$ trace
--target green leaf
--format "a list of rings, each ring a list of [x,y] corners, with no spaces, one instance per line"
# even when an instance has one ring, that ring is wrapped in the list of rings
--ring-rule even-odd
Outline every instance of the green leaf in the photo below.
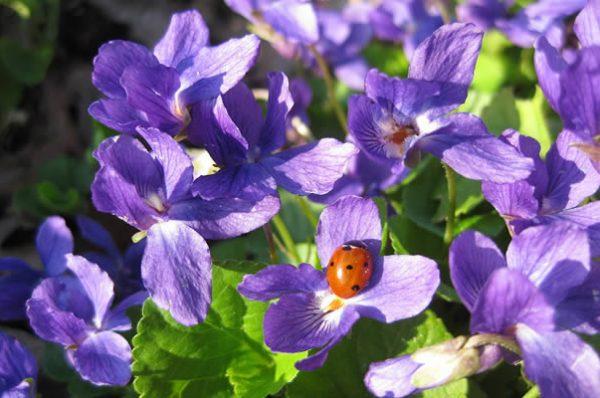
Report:
[[[402,203],[401,208],[396,207],[397,211],[401,212],[421,228],[441,237],[443,236],[443,228],[432,221],[440,204],[439,199],[436,195],[440,185],[445,184],[443,169],[438,161],[430,160],[426,160],[427,164],[417,177],[412,180],[409,184],[404,185],[401,193]]]
[[[457,193],[455,214],[456,218],[465,215],[481,203],[484,199],[481,190],[481,182],[467,179],[456,174],[456,183]],[[433,217],[433,222],[441,222],[445,220],[448,212],[448,205],[449,205],[447,189],[447,183],[444,179],[444,184],[440,184],[438,187],[437,193],[440,203],[436,213]]]
[[[134,389],[144,398],[197,397],[201,396],[220,397],[262,397],[276,393],[298,373],[293,364],[307,354],[273,354],[263,343],[262,322],[268,303],[250,301],[240,296],[236,289],[244,274],[258,271],[263,265],[249,262],[226,262],[213,264],[213,298],[212,307],[204,323],[193,327],[185,327],[175,322],[167,312],[159,309],[150,299],[144,304],[141,320],[138,325],[137,335],[133,338],[134,352]]]
[[[445,247],[442,239],[439,235],[434,234],[418,225],[404,215],[397,215],[389,219],[388,223],[390,236],[393,248],[396,254],[420,254],[434,259],[441,260],[445,255]]]
[[[371,396],[365,388],[363,380],[369,366],[372,362],[384,360],[401,355],[411,353],[420,348],[440,342],[452,337],[445,327],[442,321],[431,311],[427,311],[419,316],[392,324],[382,324],[370,319],[362,319],[342,342],[332,349],[324,366],[316,371],[302,373],[287,387],[287,396],[291,398],[320,397],[345,397],[350,398]],[[468,389],[468,384],[466,380],[460,380],[447,386],[425,392],[422,396],[429,397],[466,397]]]
[[[459,220],[455,227],[455,236],[468,229],[479,231],[487,236],[494,237],[501,233],[505,229],[505,224],[502,218],[495,213],[491,213],[487,214],[470,216]]]
[[[536,386],[532,388],[522,397],[525,398],[539,398],[541,395],[538,387]]]
[[[32,49],[23,47],[16,42],[6,38],[0,38],[0,61],[9,72],[13,79],[25,85],[34,85],[40,83],[44,77],[53,55],[53,48],[49,45],[39,47]]]
[[[374,41],[366,47],[363,53],[369,65],[385,73],[390,76],[404,76],[408,73],[409,62],[401,47],[396,45]]]
[[[529,99],[516,99],[516,107],[520,117],[519,131],[523,134],[534,138],[540,143],[542,157],[546,154],[554,140],[554,137],[550,130],[547,120],[547,107],[544,95],[540,87],[536,86],[535,95]]]

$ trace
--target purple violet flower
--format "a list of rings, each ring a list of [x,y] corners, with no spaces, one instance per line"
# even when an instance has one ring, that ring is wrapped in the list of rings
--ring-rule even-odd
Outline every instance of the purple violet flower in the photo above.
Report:
[[[106,271],[114,282],[117,295],[121,297],[127,296],[143,289],[143,285],[141,281],[141,263],[145,247],[145,240],[134,243],[129,246],[124,253],[120,251],[110,234],[101,224],[90,218],[83,216],[78,216],[76,220],[80,235],[84,239],[89,243],[102,250],[101,252],[95,251],[83,253],[82,256],[86,258],[90,261],[97,264],[105,271]]]
[[[439,158],[465,177],[500,182],[510,182],[526,178],[533,167],[532,161],[521,155],[514,149],[490,134],[482,121],[473,115],[462,113],[447,114],[465,101],[480,47],[482,32],[473,25],[455,23],[441,27],[431,36],[419,45],[412,58],[408,79],[391,78],[375,70],[369,71],[365,84],[366,95],[355,95],[349,99],[349,129],[354,141],[365,153],[377,159],[393,159],[400,163],[408,160],[410,165],[414,159],[418,159],[420,151],[428,152]]]
[[[583,325],[591,320],[598,321],[600,306],[597,299],[598,279],[597,265],[590,265],[590,251],[583,231],[563,222],[529,228],[513,239],[504,257],[493,241],[478,232],[467,231],[458,236],[451,245],[449,262],[452,281],[463,303],[472,314],[470,326],[473,336],[452,349],[452,340],[443,347],[372,364],[365,380],[370,390],[377,396],[401,397],[488,369],[503,358],[513,363],[521,357],[527,377],[538,385],[543,397],[591,397],[600,395],[600,360],[596,352],[569,329],[579,323]]]
[[[325,271],[320,271],[307,264],[301,264],[298,268],[291,265],[271,265],[254,275],[247,275],[238,287],[239,292],[250,299],[262,301],[279,300],[269,306],[264,319],[264,329],[265,343],[275,352],[298,352],[320,348],[318,352],[295,364],[299,370],[313,370],[323,365],[330,349],[338,343],[360,317],[367,317],[388,323],[415,316],[428,306],[439,283],[439,272],[435,262],[425,257],[404,255],[380,256],[381,240],[381,223],[377,207],[372,200],[346,196],[322,211],[317,229],[316,244],[321,264],[328,264],[335,250],[346,244],[363,245],[370,253],[373,260],[373,273],[367,287],[352,297],[344,299],[333,293],[328,284]]]
[[[437,29],[443,25],[443,21],[436,8],[428,5],[422,0],[383,0],[376,8],[372,10],[369,16],[371,25],[376,37],[382,40],[391,41],[397,43],[403,43],[404,50],[408,58],[412,58],[413,53],[419,44],[428,37]]]
[[[0,270],[2,274],[0,278],[0,320],[5,321],[25,319],[25,303],[41,278],[57,276],[63,273],[66,268],[66,254],[73,253],[73,237],[63,218],[56,216],[51,216],[44,220],[38,229],[36,237],[36,247],[44,267],[41,271],[33,268],[25,262],[19,259],[10,257],[0,258]]]
[[[138,128],[138,138],[128,135],[109,138],[102,142],[94,154],[101,166],[92,185],[92,200],[98,210],[116,215],[148,236],[141,266],[142,281],[154,301],[159,307],[169,310],[175,319],[185,325],[192,325],[202,321],[205,317],[211,300],[211,260],[208,246],[205,239],[222,239],[237,236],[263,226],[279,209],[279,199],[274,193],[249,189],[238,190],[237,196],[229,195],[210,201],[192,196],[193,176],[193,166],[190,158],[179,144],[169,136],[156,129]]]
[[[581,10],[586,5],[586,0],[559,1],[555,0],[542,0],[531,3],[522,9],[515,15],[511,15],[510,9],[514,4],[514,0],[468,0],[457,8],[458,20],[473,23],[485,30],[495,28],[504,33],[511,42],[522,47],[531,47],[539,36],[545,36],[555,47],[562,47],[565,40],[565,28],[563,20],[567,17]]]
[[[327,62],[337,79],[353,89],[359,90],[364,87],[364,80],[369,68],[361,53],[371,40],[372,36],[371,28],[366,20],[360,14],[364,8],[356,5],[351,5],[340,11],[328,9],[318,9],[317,14],[320,36],[315,48]],[[304,46],[301,51],[304,62],[313,69],[318,71],[318,66],[311,52]]]
[[[582,48],[573,54],[574,59],[569,64],[554,46],[549,43],[545,38],[541,38],[536,42],[535,63],[539,83],[550,105],[561,117],[564,129],[572,131],[578,138],[578,142],[573,144],[587,155],[593,162],[594,167],[600,172],[600,118],[597,110],[600,106],[600,102],[595,89],[600,83],[600,71],[597,66],[600,61],[600,2],[595,0],[589,2],[576,19],[574,29]]]
[[[38,372],[36,360],[29,350],[18,341],[12,337],[0,332],[0,396],[3,398],[35,398],[35,384]]]
[[[516,130],[506,130],[501,137],[503,141],[513,146],[524,156],[531,158],[536,167],[527,180],[518,181],[513,183],[501,184],[483,181],[482,190],[485,197],[497,210],[505,220],[512,233],[519,233],[524,229],[533,225],[552,223],[558,221],[565,221],[587,230],[593,256],[600,256],[600,202],[594,202],[581,206],[580,205],[586,198],[594,194],[600,186],[600,176],[584,153],[573,145],[579,140],[571,131],[565,130],[560,134],[548,153],[544,163],[539,156],[540,146],[533,138],[521,135]]]
[[[173,14],[167,31],[151,52],[146,47],[129,41],[115,40],[102,45],[95,59],[92,80],[95,86],[107,97],[93,103],[88,112],[98,121],[119,132],[135,134],[137,126],[155,127],[171,135],[179,134],[189,123],[188,107],[201,100],[218,96],[237,84],[254,64],[258,55],[260,41],[255,35],[248,35],[240,39],[233,39],[214,47],[209,46],[209,31],[201,15],[195,10]]]
[[[319,32],[315,8],[310,0],[225,0],[226,4],[236,12],[252,23],[251,30],[259,36],[271,43],[274,48],[285,58],[292,58],[297,56],[301,45],[313,45],[319,38]]]
[[[131,377],[130,365],[132,356],[129,344],[117,331],[126,331],[131,329],[131,323],[126,314],[126,310],[133,306],[142,304],[147,296],[147,292],[139,292],[127,298],[111,310],[114,294],[114,285],[107,273],[101,270],[99,266],[90,262],[83,257],[67,255],[67,266],[74,276],[63,276],[47,278],[36,287],[27,303],[27,314],[31,327],[40,338],[61,345],[65,348],[68,361],[84,379],[98,385],[115,385],[122,386],[127,385]]]
[[[407,176],[410,171],[404,164],[388,160],[377,160],[367,155],[362,151],[360,151],[352,157],[344,174],[334,185],[333,189],[329,192],[323,195],[309,195],[309,199],[317,203],[330,204],[334,203],[338,199],[347,195],[352,195],[366,197],[373,197],[380,196],[386,189],[398,184]]]
[[[309,128],[310,124],[308,113],[308,109],[312,101],[313,92],[310,86],[303,78],[295,78],[290,80],[289,85],[289,90],[293,101],[293,105],[289,111],[286,121],[286,133],[287,141],[295,143],[298,141],[305,143],[307,139],[311,137],[312,133]]]
[[[277,186],[297,195],[322,194],[329,192],[342,175],[349,160],[357,151],[354,145],[327,138],[274,153],[285,145],[287,117],[293,103],[285,73],[269,73],[269,94],[266,117],[262,117],[262,110],[247,87],[242,82],[217,99],[197,104],[192,110],[193,116],[188,138],[192,143],[204,146],[218,167],[216,173],[198,177],[194,182],[193,193],[206,200],[221,199],[239,195],[243,190],[255,195],[277,197]]]

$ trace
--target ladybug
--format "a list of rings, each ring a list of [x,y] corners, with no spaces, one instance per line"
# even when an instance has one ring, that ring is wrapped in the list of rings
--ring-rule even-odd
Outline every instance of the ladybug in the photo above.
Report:
[[[349,244],[344,244],[336,249],[333,253],[327,266],[326,277],[331,290],[338,297],[346,299],[354,296],[365,288],[368,284],[372,274],[373,268],[373,259],[367,248]]]

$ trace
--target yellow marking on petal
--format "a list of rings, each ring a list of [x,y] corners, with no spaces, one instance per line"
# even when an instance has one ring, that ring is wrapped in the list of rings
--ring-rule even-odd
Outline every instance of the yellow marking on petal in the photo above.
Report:
[[[143,239],[147,236],[147,231],[145,230],[141,230],[143,231],[139,231],[132,236],[131,239],[134,242],[132,243],[137,243]]]
[[[332,312],[339,309],[343,307],[345,303],[344,300],[338,297],[334,297],[331,301],[324,309],[328,312]]]

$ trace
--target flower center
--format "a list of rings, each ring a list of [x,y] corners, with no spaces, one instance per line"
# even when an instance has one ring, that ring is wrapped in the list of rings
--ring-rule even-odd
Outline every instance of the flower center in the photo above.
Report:
[[[345,303],[343,299],[335,295],[329,295],[322,301],[321,306],[321,308],[327,313],[335,311],[343,307]]]
[[[385,143],[388,156],[393,157],[403,157],[410,147],[412,141],[419,133],[416,127],[411,124],[404,125],[400,125],[395,122],[391,122],[391,125],[386,130],[392,132],[383,137]]]
[[[158,194],[154,193],[152,193],[147,197],[145,198],[145,202],[150,206],[160,213],[164,212],[166,209],[161,199]]]

